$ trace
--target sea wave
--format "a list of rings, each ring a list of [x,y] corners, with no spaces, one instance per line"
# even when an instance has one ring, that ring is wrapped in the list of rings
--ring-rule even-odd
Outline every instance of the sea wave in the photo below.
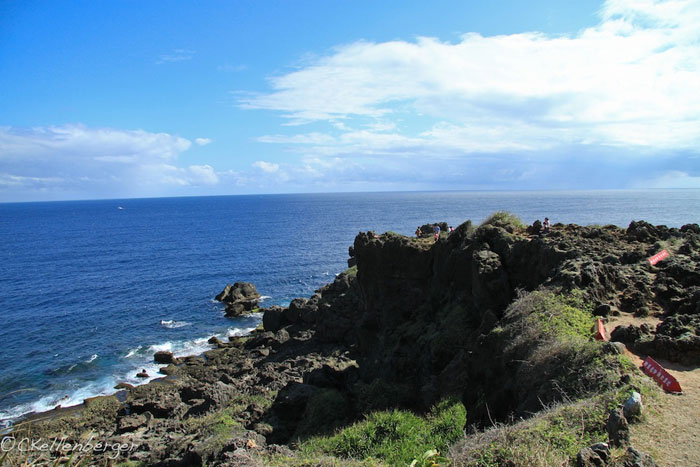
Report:
[[[0,428],[7,427],[14,421],[29,414],[48,411],[60,406],[65,408],[81,404],[87,398],[116,393],[114,387],[118,382],[125,382],[135,386],[147,383],[154,379],[164,377],[158,371],[164,366],[153,362],[153,354],[158,351],[169,351],[178,357],[201,354],[213,347],[208,341],[212,335],[205,337],[179,341],[173,340],[147,346],[140,345],[127,351],[121,359],[123,363],[114,367],[114,373],[93,381],[79,381],[77,376],[71,383],[70,387],[54,390],[49,394],[34,401],[16,405],[0,412]],[[255,326],[230,327],[224,333],[212,334],[220,339],[237,336],[244,336],[254,330]],[[84,360],[70,365],[63,368],[63,372],[69,373],[79,366],[90,364],[100,357],[97,353]],[[148,375],[147,379],[135,376],[144,369]],[[254,318],[260,318],[258,313]]]
[[[92,363],[98,358],[98,354],[93,354],[88,358],[82,361],[77,361],[79,362],[65,364],[56,368],[49,370],[50,374],[59,376],[68,374],[74,372],[84,371],[94,367]]]
[[[191,325],[191,323],[189,322],[184,321],[168,320],[160,320],[160,325],[170,329],[179,328]]]
[[[144,348],[141,346],[139,346],[135,348],[129,350],[125,356],[122,358],[130,358],[132,357],[142,350]]]
[[[250,327],[248,328],[230,328],[228,332],[228,336],[231,337],[236,337],[245,336],[257,328],[255,327]]]

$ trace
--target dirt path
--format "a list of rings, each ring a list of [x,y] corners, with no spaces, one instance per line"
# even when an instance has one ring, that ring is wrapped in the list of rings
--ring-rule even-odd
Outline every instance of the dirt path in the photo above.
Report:
[[[646,421],[637,425],[632,425],[631,434],[632,444],[639,449],[652,454],[658,466],[700,466],[700,367],[686,367],[663,360],[657,360],[662,366],[678,380],[684,393],[677,395],[664,393],[658,401],[654,401],[648,409]],[[637,358],[641,364],[641,359]]]
[[[658,400],[646,404],[647,415],[644,422],[631,425],[631,440],[634,447],[652,455],[658,466],[700,466],[700,367],[688,367],[660,359],[655,359],[680,383],[683,393],[679,395],[664,392]],[[639,325],[646,322],[655,327],[659,320],[653,317],[637,318],[630,315],[624,315],[610,319],[606,327],[609,332],[616,326],[622,324],[626,325],[631,324]],[[640,368],[646,355],[638,355],[628,351],[628,357]]]

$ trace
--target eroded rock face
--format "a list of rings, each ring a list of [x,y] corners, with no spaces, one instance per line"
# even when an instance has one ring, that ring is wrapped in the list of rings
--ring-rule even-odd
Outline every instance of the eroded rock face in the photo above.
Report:
[[[609,464],[608,463],[610,458],[610,451],[607,443],[598,443],[588,447],[584,448],[577,454],[575,466],[579,467],[603,467]]]
[[[630,437],[629,430],[629,426],[627,420],[624,415],[622,408],[611,411],[606,424],[606,429],[608,434],[610,445],[616,447],[621,447],[628,446]]]
[[[294,299],[289,306],[263,309],[263,331],[223,341],[211,340],[217,347],[198,357],[183,357],[167,366],[165,382],[132,388],[118,415],[100,430],[118,440],[137,440],[142,446],[130,459],[152,464],[203,463],[216,465],[240,459],[265,443],[282,443],[335,424],[350,423],[368,411],[398,407],[426,410],[445,396],[461,396],[471,424],[507,420],[510,414],[526,416],[562,396],[550,376],[563,363],[544,359],[523,363],[522,356],[530,350],[507,333],[513,319],[509,314],[514,300],[546,290],[564,294],[576,288],[597,314],[652,313],[663,319],[658,327],[617,328],[612,339],[665,358],[700,363],[699,300],[700,228],[693,224],[678,230],[637,222],[627,229],[555,225],[547,236],[532,235],[496,226],[473,227],[467,222],[436,242],[390,234],[359,233],[351,249],[357,269],[341,275],[308,298]],[[217,296],[233,314],[254,309],[260,296],[251,284],[235,283]],[[204,431],[188,431],[196,422],[224,410],[237,427],[226,439],[214,439]],[[585,466],[606,462],[606,449],[591,447],[581,455]],[[672,256],[652,268],[645,259],[659,251],[662,241],[673,246]],[[611,421],[611,432],[624,433],[623,416]],[[559,355],[576,364],[577,352]],[[625,436],[617,434],[610,437],[623,445]],[[613,344],[600,347],[605,351],[619,351]],[[570,379],[580,378],[573,367]],[[162,355],[164,364],[172,356]]]
[[[154,354],[154,359],[155,363],[164,364],[178,364],[180,363],[178,359],[174,357],[173,353],[168,351],[159,351]]]
[[[228,284],[222,292],[215,297],[216,300],[225,304],[226,308],[226,316],[232,317],[244,315],[254,310],[258,305],[258,301],[261,297],[254,285],[246,282],[236,282],[234,285]]]
[[[627,450],[623,458],[619,461],[618,465],[622,467],[655,467],[656,465],[653,459],[650,455],[640,451],[630,446]]]

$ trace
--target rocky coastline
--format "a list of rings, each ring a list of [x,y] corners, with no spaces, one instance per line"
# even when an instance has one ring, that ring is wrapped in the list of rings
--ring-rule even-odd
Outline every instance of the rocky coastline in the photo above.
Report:
[[[500,212],[477,228],[468,221],[434,241],[428,227],[421,238],[361,231],[349,250],[349,269],[307,298],[297,298],[287,307],[258,308],[259,294],[251,284],[235,283],[217,296],[231,317],[255,311],[263,312],[263,326],[248,336],[209,341],[216,347],[199,356],[176,358],[164,352],[155,355],[165,377],[142,386],[124,387],[117,395],[88,399],[83,408],[35,417],[17,425],[11,436],[66,440],[74,447],[93,437],[107,446],[126,446],[130,449],[80,452],[88,466],[130,461],[134,465],[354,465],[365,458],[328,451],[310,459],[298,449],[309,438],[330,436],[376,412],[399,409],[424,416],[445,400],[457,401],[467,413],[462,425],[467,435],[448,446],[445,461],[458,465],[490,465],[473,440],[488,427],[536,418],[546,408],[605,396],[604,406],[614,406],[634,392],[650,392],[640,371],[625,359],[626,350],[698,367],[700,360],[700,226],[691,223],[678,229],[634,221],[625,229],[614,226],[554,225],[547,235]],[[583,423],[586,436],[557,454],[577,465],[623,465],[630,455],[654,463],[621,438],[619,455],[603,454],[596,442],[614,444],[606,411],[602,427],[598,415]],[[592,341],[591,327],[598,317],[606,321],[616,316],[655,317],[658,326],[629,324],[610,329],[613,343]],[[67,457],[66,452],[48,451],[33,454],[48,462]],[[647,259],[665,249],[671,255],[654,266]],[[22,461],[22,452],[11,454]]]

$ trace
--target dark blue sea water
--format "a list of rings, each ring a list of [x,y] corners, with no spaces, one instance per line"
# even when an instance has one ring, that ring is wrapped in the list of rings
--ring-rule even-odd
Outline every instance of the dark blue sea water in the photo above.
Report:
[[[113,387],[119,381],[137,382],[134,374],[143,367],[156,377],[158,367],[151,363],[155,350],[168,349],[179,355],[203,352],[209,337],[248,332],[260,322],[259,316],[235,320],[223,317],[223,307],[211,299],[230,281],[252,281],[266,298],[265,305],[288,303],[294,297],[307,296],[346,268],[347,252],[359,230],[394,231],[409,235],[425,222],[444,221],[456,226],[467,219],[480,222],[496,210],[509,210],[528,223],[548,216],[552,222],[613,224],[624,226],[637,219],[673,226],[700,221],[700,190],[669,191],[375,193],[209,197],[0,204],[0,420],[7,420],[27,412],[80,403],[86,397],[114,392]]]

